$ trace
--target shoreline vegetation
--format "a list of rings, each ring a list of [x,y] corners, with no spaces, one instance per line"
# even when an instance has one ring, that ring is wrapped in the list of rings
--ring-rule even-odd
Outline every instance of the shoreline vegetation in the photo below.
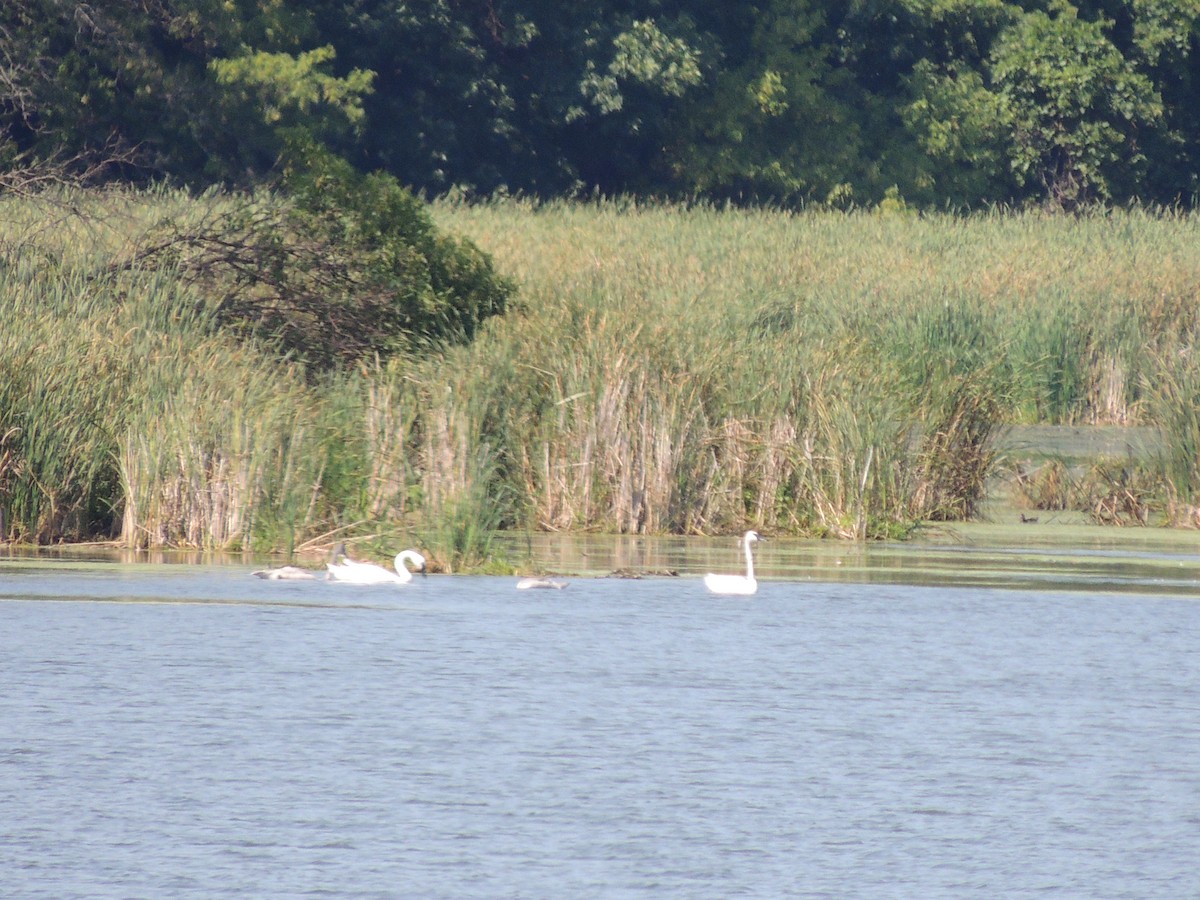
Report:
[[[472,323],[468,341],[415,342],[339,367],[314,366],[270,331],[229,322],[230,284],[196,276],[195,260],[212,246],[183,238],[201,233],[219,241],[230,205],[274,202],[222,195],[109,189],[57,197],[0,197],[0,539],[40,544],[105,538],[131,548],[187,547],[290,555],[349,538],[365,551],[420,541],[442,571],[503,571],[490,546],[497,530],[716,535],[756,527],[780,534],[862,540],[905,538],[924,523],[970,520],[998,489],[1020,510],[1078,510],[1101,524],[1187,527],[1200,525],[1200,370],[1196,358],[1200,221],[1193,214],[1131,210],[1066,216],[1032,212],[919,215],[900,209],[795,212],[633,202],[434,201],[428,210],[437,228],[473,243],[516,288],[504,311]],[[1032,432],[1051,426],[1107,426],[1155,436],[1136,452],[1071,454],[1005,443],[1010,427]],[[284,318],[286,295],[271,307]]]

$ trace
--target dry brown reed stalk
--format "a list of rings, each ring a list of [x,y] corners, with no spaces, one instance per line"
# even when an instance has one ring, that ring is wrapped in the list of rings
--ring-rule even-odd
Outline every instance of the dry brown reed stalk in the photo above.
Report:
[[[747,515],[750,521],[763,523],[766,528],[777,528],[781,523],[781,516],[789,515],[781,502],[786,487],[793,478],[796,446],[798,441],[798,424],[791,416],[778,415],[764,425],[762,433],[763,440],[758,457],[757,489],[753,493],[754,501]]]
[[[294,545],[296,535],[307,535],[321,523],[314,493],[326,464],[312,401],[298,376],[282,377],[252,353],[213,338],[197,346],[184,343],[158,361],[149,382],[156,388],[145,394],[122,439],[119,456],[124,502],[121,535],[126,546],[146,548],[181,546],[226,550],[251,548],[257,540]]]
[[[1153,511],[1162,493],[1162,484],[1157,476],[1132,460],[1100,459],[1092,465],[1080,480],[1079,490],[1085,510],[1097,524],[1146,526]]]
[[[881,536],[905,529],[910,518],[908,484],[916,464],[912,442],[908,438],[909,427],[893,380],[863,360],[861,346],[849,343],[814,358],[805,393],[804,416],[799,439],[800,453],[795,485],[788,489],[791,505],[809,519],[807,529],[819,534],[858,539]]]
[[[409,458],[409,447],[413,434],[415,400],[410,391],[404,391],[377,366],[366,376],[365,385],[367,396],[364,423],[368,472],[366,485],[365,514],[371,520],[402,520],[407,516],[409,494],[413,480]]]
[[[440,514],[451,504],[468,494],[472,487],[472,457],[478,444],[474,432],[474,423],[462,407],[449,398],[450,402],[440,405],[430,405],[422,412],[421,445],[419,453],[423,502],[426,509],[435,516]]]
[[[633,369],[628,354],[619,352],[606,361],[601,354],[579,357],[559,379],[559,396],[555,401],[552,416],[536,434],[541,447],[532,452],[541,463],[539,474],[525,481],[533,490],[532,503],[537,519],[553,530],[607,526],[617,531],[637,531],[639,519],[644,510],[644,466],[635,455],[634,407],[645,397],[645,373]]]
[[[746,521],[745,500],[753,480],[755,446],[759,438],[752,422],[736,417],[727,417],[713,424],[712,455],[710,467],[706,473],[707,490],[703,492],[702,520],[709,531],[722,531],[733,524]]]
[[[248,495],[253,489],[248,460],[231,458],[218,449],[191,442],[179,446],[173,461],[178,464],[151,471],[145,464],[152,454],[148,443],[133,441],[126,445],[123,464],[130,489],[123,519],[121,539],[127,547],[156,548],[181,546],[225,550],[249,547],[248,515],[253,503]]]
[[[1160,483],[1168,523],[1185,527],[1200,527],[1200,370],[1194,348],[1183,350],[1159,350],[1152,354],[1145,385],[1149,405],[1160,428],[1160,439],[1148,466]]]
[[[688,512],[680,501],[679,486],[696,478],[696,445],[702,441],[706,425],[702,405],[692,383],[655,371],[644,361],[629,375],[629,390],[622,400],[622,409],[609,425],[612,441],[606,447],[602,465],[603,476],[609,481],[610,506],[600,514],[614,522],[621,533],[654,533],[669,530],[687,531],[690,526]]]
[[[498,455],[483,432],[492,405],[488,384],[477,382],[472,374],[453,361],[463,353],[453,349],[448,357],[398,358],[382,372],[376,371],[366,385],[369,436],[367,450],[371,479],[385,502],[368,508],[369,516],[380,516],[377,521],[418,533],[436,571],[454,572],[490,564],[492,537],[511,516],[510,490],[498,476]]]
[[[1077,508],[1081,502],[1078,485],[1065,461],[1061,459],[1050,459],[1029,473],[1019,466],[1014,470],[1012,481],[1012,494],[1015,504],[1023,508],[1051,511],[1063,511]]]
[[[126,547],[155,548],[180,546],[217,549],[231,549],[250,544],[239,525],[240,511],[243,505],[244,473],[233,473],[234,463],[219,450],[190,441],[178,443],[168,459],[161,458],[156,447],[138,434],[125,443],[122,456],[122,471],[126,486],[126,500],[122,523],[121,540]]]
[[[679,373],[675,364],[653,362],[653,343],[638,328],[626,333],[579,310],[584,335],[577,352],[560,352],[560,337],[553,346],[535,340],[512,352],[515,393],[503,392],[492,404],[495,417],[503,422],[498,431],[511,475],[534,522],[547,529],[594,528],[630,532],[665,529],[679,516],[676,491],[681,468],[696,464],[688,454],[696,430],[703,427],[704,409],[694,381]]]
[[[652,364],[644,363],[639,370],[628,404],[633,416],[620,443],[626,458],[612,458],[613,470],[622,476],[625,484],[619,493],[623,504],[615,513],[625,532],[696,531],[712,510],[695,506],[693,498],[709,495],[711,468],[704,450],[711,425],[707,414],[700,384],[682,375],[656,371]]]
[[[1126,362],[1113,354],[1101,353],[1093,362],[1087,406],[1090,412],[1091,424],[1129,425],[1139,420],[1136,402],[1131,401],[1129,387],[1131,383]]]
[[[986,495],[987,482],[998,458],[994,438],[1006,416],[1002,364],[985,360],[968,368],[956,362],[950,375],[927,383],[919,412],[923,424],[919,443],[917,473],[912,499],[914,511],[919,517],[937,521],[965,520],[974,516]]]

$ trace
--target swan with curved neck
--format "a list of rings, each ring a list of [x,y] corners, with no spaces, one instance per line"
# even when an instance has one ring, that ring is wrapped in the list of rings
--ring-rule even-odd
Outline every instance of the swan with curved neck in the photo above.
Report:
[[[404,584],[412,581],[414,571],[424,575],[426,571],[426,559],[416,550],[408,549],[397,554],[394,559],[394,572],[376,564],[356,561],[344,555],[344,546],[340,552],[341,562],[335,560],[327,564],[327,579],[335,581],[357,584],[384,584],[391,583]]]
[[[746,575],[715,574],[709,573],[704,578],[704,582],[709,591],[716,594],[735,595],[753,595],[757,590],[757,582],[755,578],[751,545],[759,541],[766,540],[753,530],[745,532],[742,543],[746,560]]]

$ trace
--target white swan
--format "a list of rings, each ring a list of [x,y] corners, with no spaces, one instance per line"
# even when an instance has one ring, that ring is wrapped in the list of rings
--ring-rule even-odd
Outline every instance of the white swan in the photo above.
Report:
[[[520,590],[537,589],[563,589],[570,583],[535,577],[527,577],[519,580],[516,585],[516,589]]]
[[[289,565],[285,566],[255,571],[251,574],[257,577],[269,580],[312,580],[317,577],[315,570]],[[345,556],[345,547],[344,542],[336,545],[332,550],[329,558],[330,562],[336,563],[340,557]]]
[[[335,561],[327,564],[327,579],[346,583],[363,584],[410,583],[413,578],[413,571],[426,574],[426,559],[418,552],[412,549],[401,551],[394,559],[395,572],[378,565],[356,561],[345,556],[342,548],[343,561],[339,563]],[[413,570],[408,569],[408,563],[412,564]]]
[[[765,539],[753,530],[745,532],[742,540],[746,561],[746,576],[708,573],[704,578],[704,582],[709,591],[717,594],[738,595],[751,595],[757,592],[757,582],[755,578],[751,544]]]
[[[310,570],[290,565],[277,568],[256,571],[251,574],[260,578],[272,580],[302,580],[315,579],[316,575]]]

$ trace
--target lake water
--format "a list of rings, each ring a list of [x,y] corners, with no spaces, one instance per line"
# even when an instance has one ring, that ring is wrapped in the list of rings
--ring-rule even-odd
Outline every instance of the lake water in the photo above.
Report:
[[[786,573],[748,599],[709,598],[696,578],[574,579],[566,590],[516,592],[513,578],[431,576],[404,588],[259,581],[242,565],[131,565],[91,561],[0,560],[0,895],[7,898],[320,897],[377,898],[1080,897],[1200,897],[1200,594],[1186,554],[1142,554],[1176,578],[1141,569],[1113,586],[1114,572],[1060,572],[1065,581],[1048,590],[1042,566],[1015,587],[886,581],[859,551],[841,547],[846,580],[792,575],[781,554],[761,561]],[[941,568],[971,572],[966,552]],[[1044,552],[1015,553],[1018,571]]]

